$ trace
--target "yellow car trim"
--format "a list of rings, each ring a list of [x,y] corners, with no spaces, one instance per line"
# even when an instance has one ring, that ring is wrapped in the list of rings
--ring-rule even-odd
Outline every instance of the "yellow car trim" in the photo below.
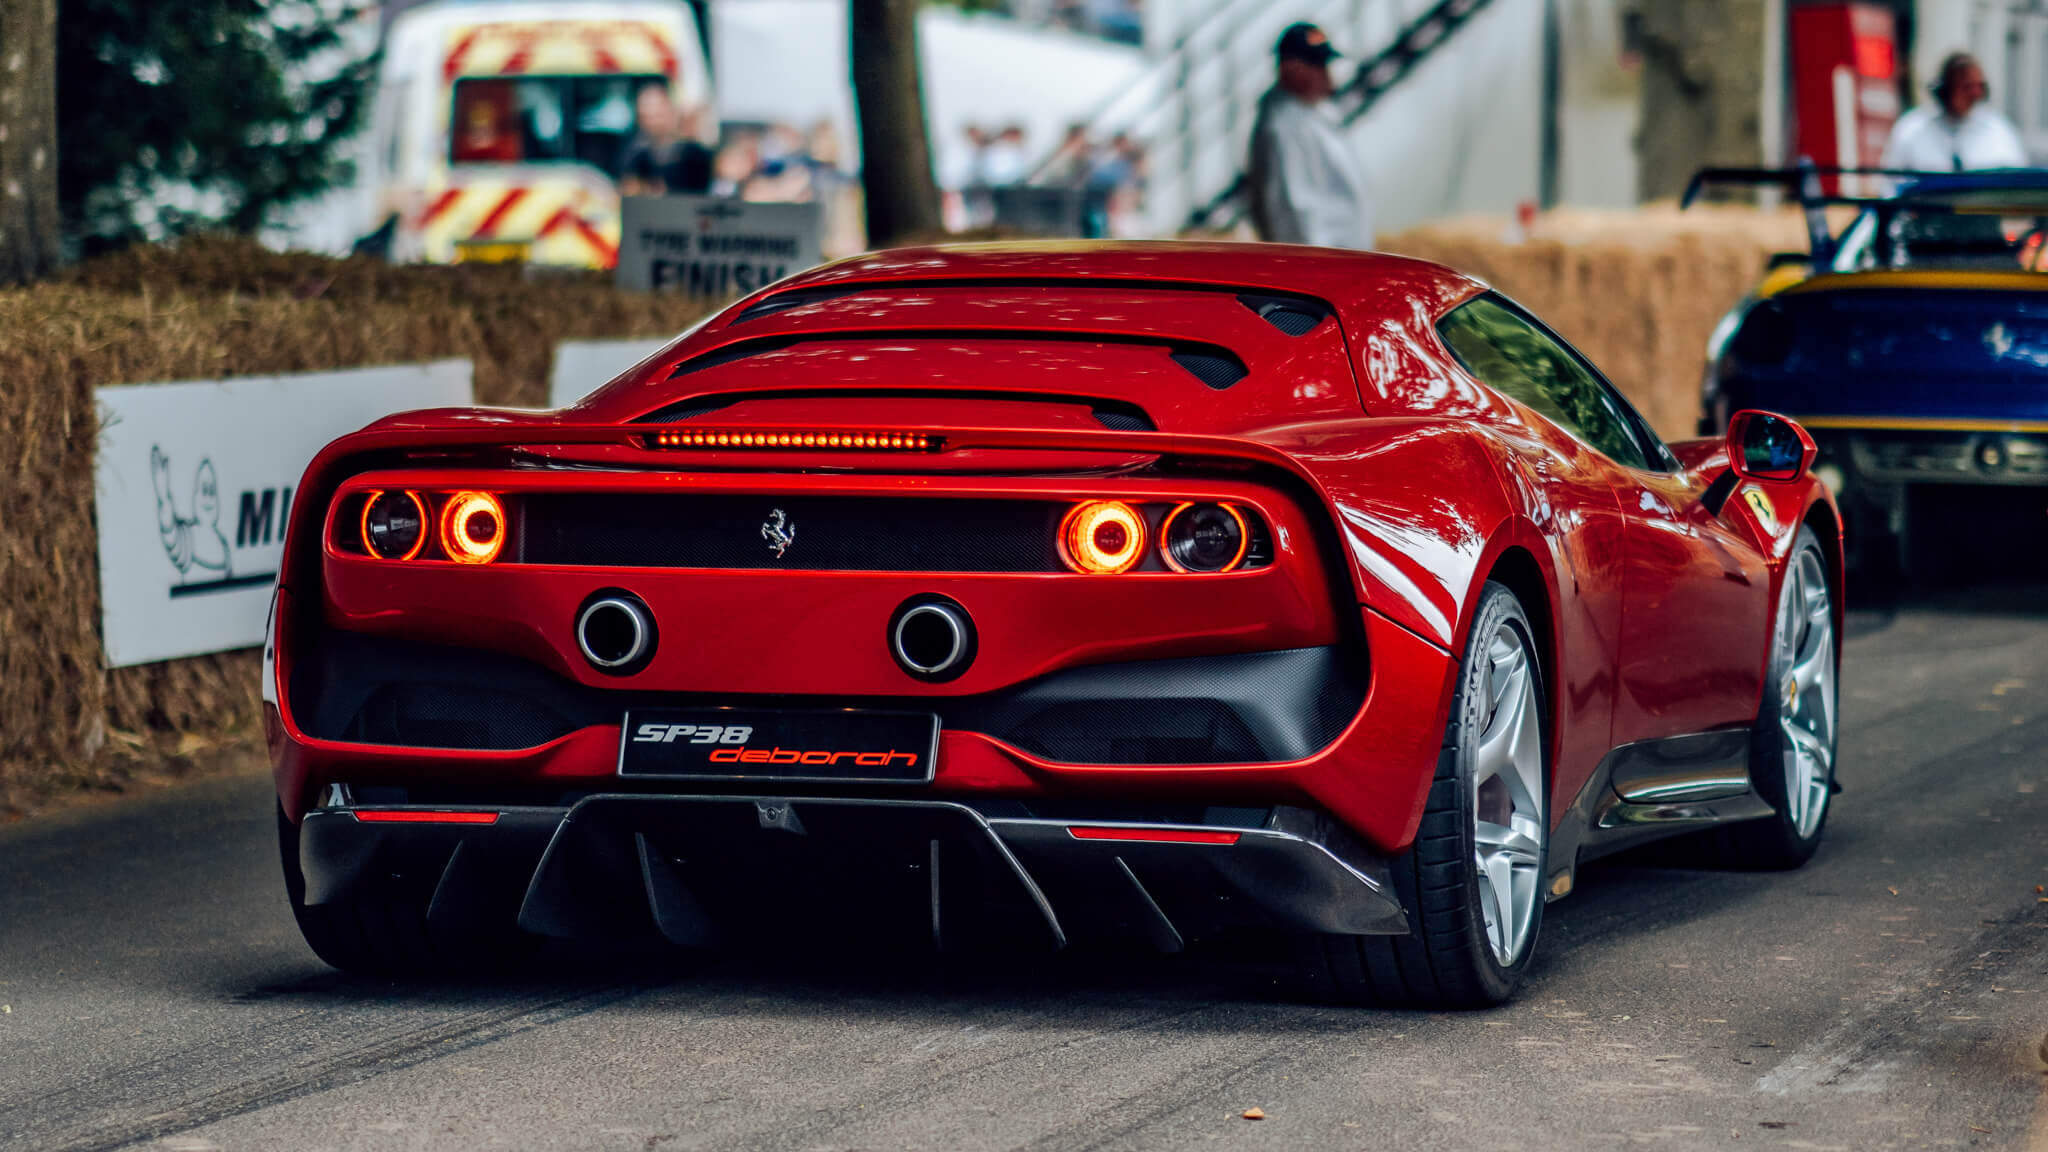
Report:
[[[2014,421],[1902,417],[1821,416],[1800,418],[1798,422],[1808,428],[1845,429],[2034,433],[2048,433],[2048,421],[2021,420]]]
[[[1787,295],[1820,290],[1870,288],[1980,289],[2048,290],[2048,275],[2020,271],[1924,270],[1881,270],[1847,273],[1823,273],[1779,289],[1779,293]]]
[[[1757,289],[1757,296],[1764,298],[1774,297],[1807,281],[1814,275],[1809,264],[1784,264],[1769,271]]]

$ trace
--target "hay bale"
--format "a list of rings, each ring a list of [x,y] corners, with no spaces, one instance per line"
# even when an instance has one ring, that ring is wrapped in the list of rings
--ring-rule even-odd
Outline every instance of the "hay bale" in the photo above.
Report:
[[[109,671],[101,666],[96,528],[93,521],[95,386],[302,372],[463,357],[473,360],[480,404],[542,406],[553,347],[562,340],[659,337],[682,330],[723,301],[618,294],[601,273],[528,279],[518,269],[498,267],[404,267],[270,252],[245,241],[203,239],[168,248],[140,248],[81,266],[57,282],[0,293],[0,422],[11,434],[0,446],[7,483],[0,487],[0,810],[64,789],[114,787],[160,758],[187,755],[194,744],[255,740],[260,721],[256,654],[235,652]]]
[[[1540,217],[1525,240],[1504,239],[1505,224],[1497,220],[1457,220],[1384,237],[1385,249],[1438,262],[1476,276],[1528,307],[1586,354],[1630,398],[1662,436],[1675,439],[1694,436],[1706,342],[1718,320],[1756,284],[1771,252],[1804,247],[1804,225],[1796,212],[1766,213],[1734,208],[1704,209],[1681,213],[1667,206],[1629,213],[1558,212]]]

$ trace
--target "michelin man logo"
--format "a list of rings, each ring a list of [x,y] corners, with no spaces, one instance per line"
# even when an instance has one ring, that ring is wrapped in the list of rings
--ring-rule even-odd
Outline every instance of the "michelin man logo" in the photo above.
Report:
[[[224,580],[231,576],[229,542],[219,523],[221,502],[217,477],[211,459],[203,459],[197,468],[189,501],[190,515],[181,514],[173,488],[170,459],[154,444],[151,451],[151,470],[161,542],[169,560],[179,573],[180,584],[187,582],[198,568],[202,577],[210,573]]]

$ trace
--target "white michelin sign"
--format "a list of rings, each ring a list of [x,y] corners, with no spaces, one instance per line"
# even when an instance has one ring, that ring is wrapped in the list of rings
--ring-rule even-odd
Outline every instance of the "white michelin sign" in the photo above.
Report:
[[[434,363],[290,376],[99,388],[95,393],[101,421],[95,482],[105,665],[117,667],[261,645],[296,485],[314,456],[330,441],[397,411],[472,404],[472,368],[466,359]]]

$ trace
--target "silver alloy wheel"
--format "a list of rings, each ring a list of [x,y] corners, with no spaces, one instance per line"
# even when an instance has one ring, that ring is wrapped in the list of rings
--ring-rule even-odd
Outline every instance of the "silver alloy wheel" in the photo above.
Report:
[[[1836,744],[1837,706],[1834,624],[1825,571],[1819,552],[1810,546],[1798,552],[1788,572],[1776,630],[1773,667],[1783,669],[1778,724],[1785,741],[1783,754],[1787,818],[1800,840],[1811,838],[1819,827],[1829,801]]]
[[[1512,966],[1526,951],[1541,899],[1540,871],[1547,828],[1544,809],[1542,722],[1530,652],[1520,629],[1503,620],[1486,648],[1486,663],[1477,686],[1485,719],[1472,754],[1471,805],[1480,904],[1494,958],[1503,967]]]

